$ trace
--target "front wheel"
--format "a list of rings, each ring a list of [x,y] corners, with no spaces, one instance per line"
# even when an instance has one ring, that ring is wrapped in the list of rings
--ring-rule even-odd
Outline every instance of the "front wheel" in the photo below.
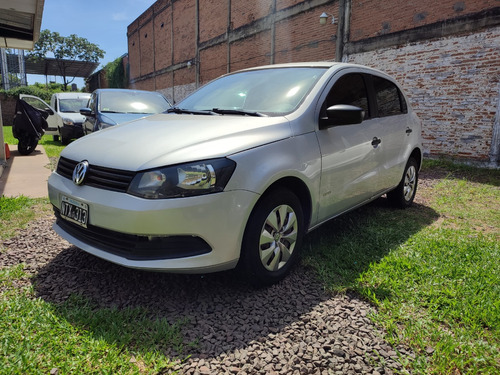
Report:
[[[397,187],[392,191],[387,194],[389,201],[395,206],[401,208],[405,208],[409,207],[413,203],[417,189],[418,181],[418,166],[417,162],[414,158],[410,158],[407,163],[404,172],[402,179]]]
[[[298,197],[287,189],[277,189],[264,196],[254,209],[248,221],[244,235],[241,253],[240,264],[249,280],[254,285],[259,287],[275,283],[283,279],[288,273],[299,257],[299,251],[304,231],[304,221],[302,208]]]

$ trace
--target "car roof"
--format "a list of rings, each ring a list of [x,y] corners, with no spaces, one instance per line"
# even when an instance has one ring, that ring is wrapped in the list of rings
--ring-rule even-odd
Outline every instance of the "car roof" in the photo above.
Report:
[[[328,61],[320,61],[318,62],[308,62],[288,63],[258,66],[240,70],[234,72],[228,73],[228,75],[239,72],[251,71],[267,69],[288,68],[321,68],[339,70],[349,68],[359,69],[359,71],[363,71],[367,73],[372,73],[389,79],[394,82],[396,82],[393,77],[392,77],[385,72],[372,67],[367,66],[359,64],[338,62]]]
[[[60,98],[74,99],[75,98],[89,98],[91,94],[90,93],[76,92],[63,92],[59,93],[55,93],[54,95]]]
[[[151,93],[162,94],[156,91],[142,90],[130,89],[110,88],[101,88],[103,89],[98,89],[94,90],[94,93],[107,92],[126,92]]]

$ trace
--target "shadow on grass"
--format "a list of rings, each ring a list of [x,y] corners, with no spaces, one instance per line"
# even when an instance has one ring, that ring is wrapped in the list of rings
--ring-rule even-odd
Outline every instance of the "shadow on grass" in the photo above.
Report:
[[[194,358],[214,357],[222,353],[246,347],[256,340],[261,341],[299,320],[322,302],[333,297],[323,288],[326,283],[330,289],[346,290],[354,286],[356,277],[367,269],[370,263],[378,261],[395,247],[402,244],[412,235],[435,220],[437,216],[432,209],[419,205],[404,211],[387,208],[386,199],[379,199],[371,204],[330,222],[306,236],[304,244],[304,261],[282,282],[268,288],[256,290],[242,282],[234,271],[203,275],[181,275],[145,272],[121,267],[95,257],[71,246],[55,253],[53,259],[45,266],[39,269],[33,280],[37,295],[54,306],[55,312],[75,326],[83,329],[102,339],[113,341],[118,324],[118,333],[131,339],[120,344],[134,352],[146,352],[157,348],[171,356],[190,354]],[[174,338],[169,343],[164,340],[136,334],[137,324],[145,325],[145,331],[157,331],[159,321],[172,324],[182,337],[181,343]],[[103,324],[89,322],[88,314],[103,315],[123,314]],[[189,343],[198,343],[193,348]],[[143,319],[145,313],[149,323]],[[139,309],[131,313],[129,309]]]
[[[368,205],[339,217],[326,223],[306,236],[303,255],[304,263],[314,268],[322,283],[330,290],[335,291],[358,290],[357,278],[369,268],[370,264],[378,262],[392,250],[403,244],[414,234],[436,221],[439,216],[433,209],[418,203],[405,210],[391,208],[386,198],[380,198]],[[388,292],[379,288],[377,298],[389,297]]]
[[[467,181],[495,186],[500,186],[500,169],[479,168],[461,164],[439,160],[432,160],[426,159],[424,161],[422,169],[420,173],[420,178],[424,178],[428,180],[440,180],[445,178],[462,179]]]

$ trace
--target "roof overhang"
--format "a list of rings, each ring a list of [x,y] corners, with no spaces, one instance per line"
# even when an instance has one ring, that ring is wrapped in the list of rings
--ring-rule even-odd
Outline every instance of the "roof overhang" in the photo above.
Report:
[[[33,49],[35,42],[39,39],[44,3],[45,0],[0,0],[0,48],[26,49],[29,50]]]

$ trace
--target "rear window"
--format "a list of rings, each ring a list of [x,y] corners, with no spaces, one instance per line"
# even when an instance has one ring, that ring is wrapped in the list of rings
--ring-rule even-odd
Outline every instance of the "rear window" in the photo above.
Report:
[[[403,113],[407,113],[407,107],[403,96],[395,84],[381,77],[373,76],[373,83],[378,111],[378,117],[383,117],[402,114]]]

